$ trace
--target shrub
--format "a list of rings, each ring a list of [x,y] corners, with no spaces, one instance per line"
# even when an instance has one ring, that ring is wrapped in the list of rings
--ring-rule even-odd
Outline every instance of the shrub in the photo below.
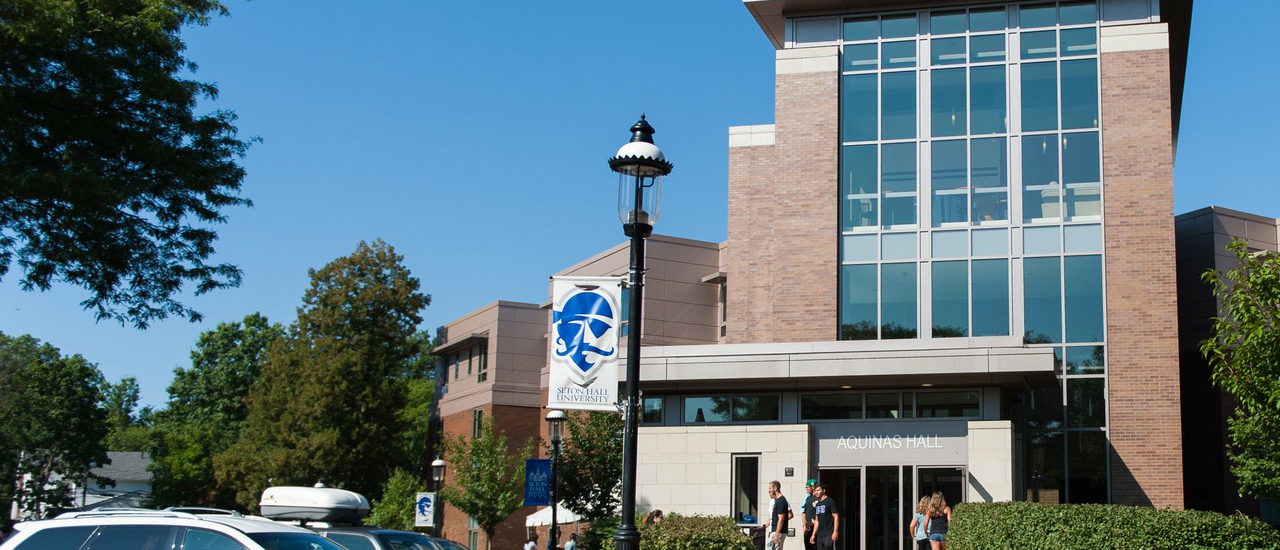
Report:
[[[1220,549],[1227,550],[1280,549],[1280,534],[1264,523],[1239,514],[1228,516],[1213,512],[1160,510],[1144,507],[1089,504],[1064,505],[1021,503],[982,503],[960,504],[953,509],[953,520],[948,535],[949,548],[964,550],[996,548],[1033,548],[1049,550],[1098,550]]]
[[[661,521],[641,530],[640,550],[755,550],[751,538],[728,516],[706,516],[698,515],[688,516],[672,513],[666,515]]]

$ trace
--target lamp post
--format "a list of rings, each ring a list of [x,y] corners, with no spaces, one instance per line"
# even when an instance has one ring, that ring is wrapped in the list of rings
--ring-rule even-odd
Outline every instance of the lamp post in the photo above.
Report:
[[[441,514],[442,502],[439,497],[439,493],[445,477],[446,463],[438,456],[431,464],[432,479],[434,484],[433,490],[437,493],[432,513],[437,538],[443,538],[442,533],[443,525],[440,519]]]
[[[551,444],[551,476],[550,480],[551,512],[551,523],[548,536],[549,550],[556,550],[558,545],[558,525],[557,521],[558,493],[557,489],[558,481],[558,473],[559,451],[563,436],[564,423],[567,418],[564,412],[559,410],[552,410],[546,416]]]
[[[665,160],[663,153],[653,142],[652,135],[655,131],[642,114],[640,121],[631,127],[632,137],[609,161],[610,168],[619,174],[619,193],[618,212],[626,235],[631,237],[631,253],[628,286],[630,290],[626,376],[626,391],[624,407],[624,436],[621,508],[621,523],[614,536],[616,550],[638,550],[640,535],[635,525],[635,512],[639,393],[638,381],[639,374],[644,264],[644,240],[651,235],[653,227],[657,220],[662,177],[670,173],[674,165]]]

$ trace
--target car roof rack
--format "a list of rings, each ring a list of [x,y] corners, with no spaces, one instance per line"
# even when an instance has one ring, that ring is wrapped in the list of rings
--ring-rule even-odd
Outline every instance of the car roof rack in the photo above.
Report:
[[[208,507],[175,506],[166,508],[163,511],[180,512],[193,514],[214,515],[224,515],[238,517],[245,516],[241,512],[233,510]]]
[[[159,510],[135,508],[101,508],[92,510],[67,512],[58,515],[55,519],[72,519],[77,518],[125,516],[138,517],[173,517],[189,519],[200,519],[194,514],[179,511]]]

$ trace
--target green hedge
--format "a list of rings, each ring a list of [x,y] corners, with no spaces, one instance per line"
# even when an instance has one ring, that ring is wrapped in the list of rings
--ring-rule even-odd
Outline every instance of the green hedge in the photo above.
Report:
[[[1280,549],[1280,534],[1263,522],[1241,515],[1226,516],[1214,512],[1158,510],[1153,508],[1094,504],[1062,505],[1028,503],[958,504],[953,510],[953,519],[948,535],[949,550],[1028,548],[1051,550],[1076,550],[1124,549],[1143,550],[1172,549],[1212,549],[1233,550]]]
[[[752,541],[729,516],[704,516],[700,515],[686,516],[670,512],[659,522],[649,527],[641,529],[641,550],[755,550]]]

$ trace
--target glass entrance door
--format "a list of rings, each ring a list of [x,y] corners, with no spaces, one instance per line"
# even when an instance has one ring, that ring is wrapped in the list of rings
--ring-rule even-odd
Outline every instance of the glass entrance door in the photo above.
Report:
[[[865,519],[866,549],[871,550],[895,550],[902,547],[901,536],[906,527],[899,525],[901,514],[900,466],[875,466],[866,468],[866,508]]]
[[[923,497],[938,491],[942,492],[949,507],[963,502],[964,486],[964,477],[963,468],[955,467],[927,468],[917,468],[919,493]]]
[[[960,467],[918,467],[910,465],[897,465],[821,470],[818,477],[826,487],[840,514],[839,540],[835,544],[836,550],[913,550],[915,546],[914,537],[906,534],[919,498],[940,490],[951,507],[963,501],[965,483],[964,469]]]
[[[836,550],[862,550],[861,530],[862,484],[862,469],[841,469],[820,471],[819,479],[826,489],[829,497],[834,501],[839,515],[839,536],[834,545]]]

